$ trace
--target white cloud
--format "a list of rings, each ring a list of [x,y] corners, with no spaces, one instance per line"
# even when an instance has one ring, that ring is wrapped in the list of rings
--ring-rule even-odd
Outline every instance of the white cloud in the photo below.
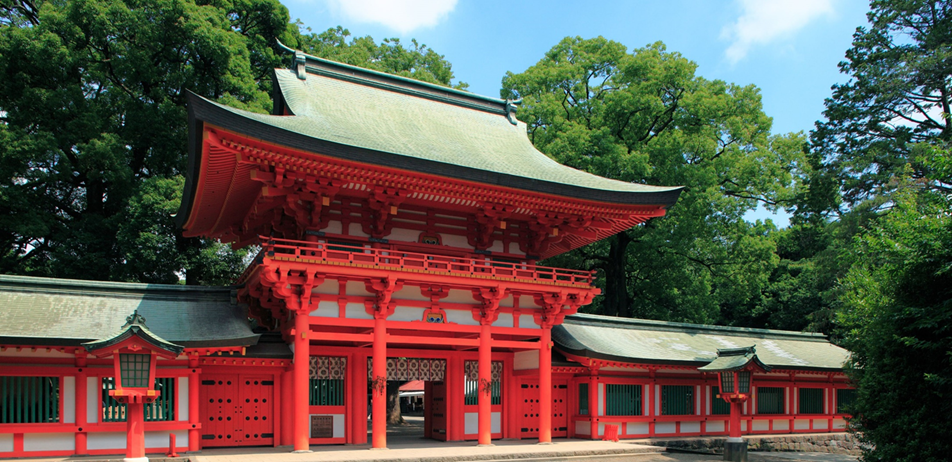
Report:
[[[328,0],[328,5],[345,19],[359,23],[377,23],[394,30],[401,34],[405,34],[416,29],[435,26],[455,8],[457,0]]]
[[[725,52],[727,59],[733,64],[744,58],[752,47],[769,43],[775,40],[789,36],[803,28],[812,21],[821,17],[832,15],[834,11],[832,0],[740,0],[742,14],[735,22],[723,28],[721,37],[733,41]]]

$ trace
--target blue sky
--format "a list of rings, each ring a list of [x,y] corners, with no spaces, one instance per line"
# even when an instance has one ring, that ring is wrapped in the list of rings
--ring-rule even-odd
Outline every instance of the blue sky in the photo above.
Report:
[[[718,79],[739,84],[753,84],[761,89],[765,112],[774,119],[773,133],[808,132],[822,115],[824,97],[829,97],[831,85],[846,80],[837,67],[851,43],[855,28],[866,25],[867,2],[850,0],[697,0],[566,2],[562,1],[430,0],[283,0],[293,19],[299,19],[315,32],[342,25],[355,36],[369,35],[378,41],[392,36],[408,42],[412,37],[443,55],[451,63],[457,80],[469,83],[469,91],[498,98],[501,80],[507,71],[521,72],[541,59],[544,53],[566,36],[604,37],[634,49],[658,41],[698,64],[697,74],[708,79]],[[785,226],[787,221],[784,215],[772,216],[763,211],[747,216],[751,219],[771,217],[778,226]]]

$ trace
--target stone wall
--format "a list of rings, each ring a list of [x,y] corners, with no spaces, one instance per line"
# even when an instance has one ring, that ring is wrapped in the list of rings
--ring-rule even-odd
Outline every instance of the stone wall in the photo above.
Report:
[[[755,451],[821,452],[823,453],[861,455],[860,447],[854,436],[848,433],[823,433],[819,434],[769,435],[758,436],[745,434],[744,439],[749,442],[748,451]],[[697,451],[712,452],[722,452],[725,438],[675,438],[669,439],[653,438],[655,439],[635,440],[631,442],[641,442],[658,446]]]

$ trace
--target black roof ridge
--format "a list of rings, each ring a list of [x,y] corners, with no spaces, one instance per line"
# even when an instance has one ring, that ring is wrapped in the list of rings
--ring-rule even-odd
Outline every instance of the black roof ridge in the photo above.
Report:
[[[137,283],[56,278],[0,274],[0,289],[29,291],[42,289],[46,293],[52,288],[58,288],[60,293],[73,293],[85,295],[94,295],[98,293],[113,295],[134,295],[157,296],[163,293],[175,294],[196,295],[207,293],[231,292],[237,289],[237,286],[200,286],[171,284]]]
[[[782,338],[806,341],[828,342],[828,337],[821,333],[802,332],[768,329],[711,325],[652,320],[634,318],[628,318],[582,313],[564,317],[565,323],[579,325],[587,325],[599,327],[620,327],[647,330],[660,330],[682,332],[687,330],[699,333],[713,333],[725,335],[744,336],[756,335],[765,338]]]
[[[514,111],[513,105],[521,103],[521,98],[513,101],[478,94],[442,85],[343,63],[320,57],[290,48],[279,42],[277,43],[286,51],[294,53],[294,60],[290,71],[297,72],[299,78],[307,78],[302,73],[325,76],[364,85],[411,95],[468,108],[506,115]],[[294,69],[299,66],[303,68]]]

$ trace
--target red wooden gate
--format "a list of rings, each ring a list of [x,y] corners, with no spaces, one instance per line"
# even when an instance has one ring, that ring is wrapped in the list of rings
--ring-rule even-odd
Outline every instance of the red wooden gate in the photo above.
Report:
[[[521,421],[520,427],[520,438],[538,438],[539,432],[539,414],[540,410],[539,395],[539,385],[538,380],[526,380],[521,385],[519,402],[521,409],[517,414]],[[567,437],[568,414],[567,403],[567,381],[561,381],[553,380],[552,401],[552,438]]]
[[[273,409],[274,383],[272,375],[238,374],[202,374],[200,393],[202,432],[202,447],[245,446],[257,446],[274,445],[273,427]]]
[[[427,403],[425,410],[426,417],[430,422],[430,432],[429,437],[441,441],[447,441],[447,417],[446,386],[445,382],[426,382],[425,386],[427,387],[425,392]]]

